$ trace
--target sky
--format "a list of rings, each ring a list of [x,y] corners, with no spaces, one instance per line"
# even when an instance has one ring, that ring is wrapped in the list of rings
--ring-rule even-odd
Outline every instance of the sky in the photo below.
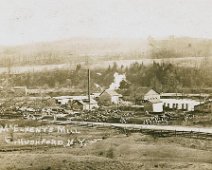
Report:
[[[110,38],[129,38],[144,39],[150,36],[155,37],[166,37],[171,35],[178,36],[184,36],[206,38],[212,38],[212,0],[0,0],[0,45],[13,45],[67,39],[74,37]]]

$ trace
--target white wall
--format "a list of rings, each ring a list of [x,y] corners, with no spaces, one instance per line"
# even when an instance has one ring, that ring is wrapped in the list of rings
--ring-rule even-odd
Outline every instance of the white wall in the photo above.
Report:
[[[154,103],[152,104],[153,110],[153,112],[163,112],[163,103],[162,102],[160,103]]]
[[[185,110],[187,106],[187,111],[194,111],[194,106],[199,105],[201,102],[195,100],[189,99],[161,99],[161,100],[165,106],[166,107],[170,106],[169,107],[169,108],[183,109],[183,106]],[[177,108],[176,107],[177,105]]]
[[[111,102],[115,104],[119,104],[119,100],[120,102],[119,97],[120,96],[112,96],[111,98]]]
[[[57,101],[62,105],[68,104],[69,100],[70,99],[62,99]]]

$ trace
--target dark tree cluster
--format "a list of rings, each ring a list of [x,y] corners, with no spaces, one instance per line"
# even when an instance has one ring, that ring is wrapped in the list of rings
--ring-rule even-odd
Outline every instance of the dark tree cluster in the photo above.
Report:
[[[212,87],[212,70],[208,67],[195,68],[193,67],[178,67],[178,66],[166,63],[158,64],[160,63],[154,63],[151,65],[146,66],[141,63],[136,62],[127,67],[122,66],[118,67],[116,63],[111,66],[105,69],[97,69],[91,70],[91,91],[100,91],[110,86],[114,79],[113,75],[116,71],[121,74],[126,74],[126,78],[130,85],[131,86],[123,87],[135,91],[141,87],[146,87],[153,88],[156,90],[166,92],[182,92],[186,90],[190,92],[194,91],[199,92],[204,92],[203,89],[207,89]],[[37,87],[46,88],[58,88],[62,87],[77,88],[87,90],[87,70],[78,65],[75,70],[59,70],[47,71],[31,73],[26,73],[10,77],[9,81],[12,86],[26,86],[29,88],[39,88]]]

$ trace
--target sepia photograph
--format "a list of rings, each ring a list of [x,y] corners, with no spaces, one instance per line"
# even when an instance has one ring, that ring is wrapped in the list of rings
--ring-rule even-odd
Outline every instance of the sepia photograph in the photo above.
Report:
[[[212,11],[212,0],[207,0],[0,0],[0,170],[173,170],[212,170]]]

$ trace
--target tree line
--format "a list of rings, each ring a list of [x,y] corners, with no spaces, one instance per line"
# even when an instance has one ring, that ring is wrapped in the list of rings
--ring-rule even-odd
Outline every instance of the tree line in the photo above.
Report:
[[[196,91],[203,92],[212,87],[212,71],[209,66],[199,67],[198,68],[192,67],[179,67],[170,63],[154,63],[151,65],[146,66],[141,63],[136,62],[127,67],[123,67],[125,66],[118,67],[116,63],[111,66],[105,69],[95,69],[91,70],[91,90],[96,91],[108,88],[113,81],[114,77],[113,76],[115,72],[126,75],[126,79],[130,84],[131,88],[138,89],[138,87],[150,87],[155,89],[159,91],[168,92],[178,92],[187,91],[192,92]],[[31,73],[25,73],[17,75],[10,75],[9,82],[11,86],[26,86],[29,88],[61,88],[59,87],[78,88],[87,90],[87,70],[79,64],[74,70],[59,70],[47,71]]]

